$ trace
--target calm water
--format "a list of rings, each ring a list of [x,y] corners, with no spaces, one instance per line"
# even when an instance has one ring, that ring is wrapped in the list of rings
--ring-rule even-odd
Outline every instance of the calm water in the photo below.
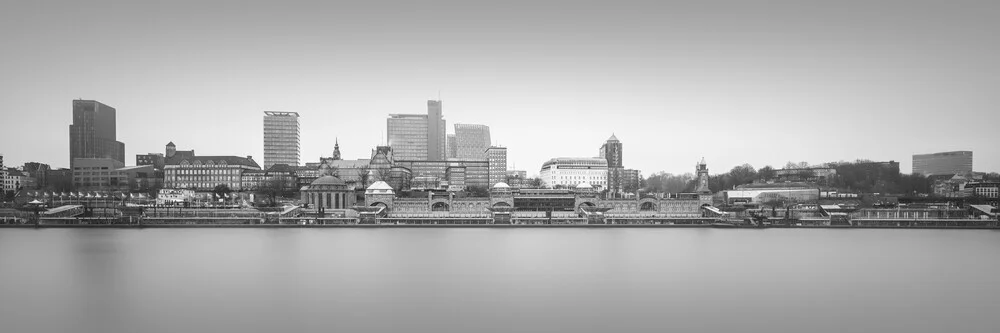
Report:
[[[0,332],[559,332],[1000,332],[1000,232],[947,230],[749,230],[687,229],[406,229],[157,229],[135,230],[62,229],[0,229]]]

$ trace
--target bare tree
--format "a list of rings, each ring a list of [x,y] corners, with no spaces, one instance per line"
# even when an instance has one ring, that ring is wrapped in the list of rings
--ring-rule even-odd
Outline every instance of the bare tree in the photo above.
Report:
[[[391,169],[386,167],[382,167],[384,168],[376,168],[375,170],[375,174],[377,177],[377,181],[382,181],[389,182],[389,178],[391,177]]]
[[[276,206],[278,197],[286,196],[291,192],[292,188],[289,183],[288,178],[283,174],[275,174],[272,178],[265,181],[257,190],[258,193],[266,197],[269,206]]]
[[[367,187],[369,184],[371,168],[367,163],[357,169],[357,175],[360,183],[360,187],[363,188]]]

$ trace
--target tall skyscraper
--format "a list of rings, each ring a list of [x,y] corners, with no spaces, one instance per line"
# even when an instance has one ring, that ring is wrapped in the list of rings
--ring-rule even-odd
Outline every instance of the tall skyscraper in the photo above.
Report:
[[[428,108],[427,120],[428,126],[428,130],[427,134],[428,140],[428,160],[446,160],[446,122],[443,118],[442,113],[442,102],[438,100],[439,101],[427,100]]]
[[[486,160],[486,151],[490,146],[491,140],[489,127],[485,125],[473,124],[455,124],[455,137],[456,157],[465,160]]]
[[[295,112],[264,111],[264,168],[265,170],[276,164],[286,164],[290,166],[298,166],[300,157],[300,141],[299,114]]]
[[[971,173],[973,170],[973,151],[953,151],[951,152],[944,152],[928,154],[913,154],[912,173],[926,176],[946,174],[958,174]]]
[[[125,159],[125,144],[116,140],[116,110],[109,106],[93,100],[73,100],[73,122],[70,126],[70,161],[71,169],[75,158],[110,158],[122,163]]]
[[[622,153],[622,144],[614,134],[599,148],[599,156],[607,161],[608,165],[607,173],[607,178],[608,190],[613,193],[623,193],[625,189],[625,182],[626,178],[625,171],[623,164]]]
[[[422,161],[428,159],[427,148],[427,134],[428,132],[426,115],[401,114],[390,114],[387,120],[387,138],[388,146],[392,147],[393,154],[397,159]]]
[[[492,146],[485,149],[485,155],[487,156],[489,172],[489,177],[488,187],[492,187],[494,184],[505,181],[507,174],[507,148],[503,147]]]
[[[387,120],[387,141],[397,159],[419,161],[434,160],[438,161],[446,159],[446,121],[442,118],[441,101],[428,101],[428,111],[427,115],[415,114],[390,114]]]
[[[455,134],[448,134],[447,137],[446,141],[447,151],[446,158],[456,158],[457,156],[457,150],[456,139]]]

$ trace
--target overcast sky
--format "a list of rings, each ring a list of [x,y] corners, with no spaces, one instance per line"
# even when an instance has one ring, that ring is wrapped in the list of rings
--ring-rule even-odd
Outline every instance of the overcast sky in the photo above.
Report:
[[[454,123],[487,124],[496,143],[508,147],[508,165],[535,175],[544,161],[557,156],[597,156],[599,146],[613,133],[624,143],[624,166],[643,171],[692,172],[695,161],[705,157],[713,174],[741,164],[782,166],[789,161],[817,163],[860,158],[899,161],[904,172],[911,171],[911,154],[972,149],[976,171],[1000,171],[997,126],[1000,115],[1000,1],[665,1],[640,2],[442,1],[278,2],[255,4],[250,1],[6,1],[0,4],[0,92],[3,96],[0,145],[7,166],[35,160],[67,168],[72,99],[96,99],[118,110],[118,139],[126,144],[127,165],[134,164],[135,153],[161,152],[168,141],[201,154],[250,155],[263,162],[262,119],[264,109],[301,113],[302,163],[330,155],[337,137],[345,158],[368,158],[373,147],[384,140],[387,113],[426,113],[426,100],[441,96],[449,133]]]

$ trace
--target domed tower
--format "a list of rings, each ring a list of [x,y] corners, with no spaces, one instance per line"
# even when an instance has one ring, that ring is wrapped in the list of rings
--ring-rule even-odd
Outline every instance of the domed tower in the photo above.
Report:
[[[493,207],[501,206],[508,207],[513,207],[513,196],[512,191],[510,187],[507,183],[503,182],[498,182],[491,187],[490,192],[490,206]]]

